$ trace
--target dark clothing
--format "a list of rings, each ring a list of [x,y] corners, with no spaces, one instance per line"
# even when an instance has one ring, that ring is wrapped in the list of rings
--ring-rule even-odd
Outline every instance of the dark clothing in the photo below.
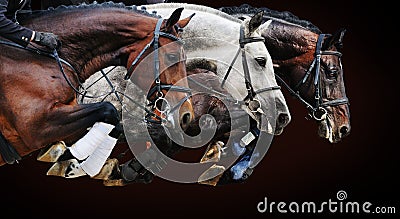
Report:
[[[20,10],[24,10],[31,11],[31,0],[0,0],[0,36],[1,36],[25,47],[29,44],[31,37],[32,37],[33,31],[20,25],[16,23],[16,13]]]

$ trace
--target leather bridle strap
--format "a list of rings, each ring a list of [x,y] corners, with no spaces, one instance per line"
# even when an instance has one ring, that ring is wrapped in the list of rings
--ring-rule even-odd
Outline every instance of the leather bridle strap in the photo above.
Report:
[[[191,89],[186,87],[177,86],[168,84],[159,84],[161,85],[152,87],[148,93],[147,97],[148,99],[156,92],[163,90],[167,90],[171,91],[187,93],[189,94],[191,93]]]
[[[154,76],[158,95],[159,94],[161,93],[161,89],[160,84],[161,86],[160,77],[160,69],[159,50],[159,44],[160,30],[163,20],[164,19],[159,19],[156,25],[154,33],[154,46],[153,44],[154,50]]]
[[[290,94],[299,100],[310,110],[314,110],[314,107],[301,97],[298,91],[296,91],[289,86],[279,75],[275,74],[275,76],[277,80],[281,84],[288,90]]]
[[[244,35],[244,30],[243,26],[241,26],[240,31],[240,40],[239,40],[242,56],[242,62],[244,74],[246,88],[248,93],[248,95],[244,98],[247,99],[249,98],[252,101],[256,94],[255,94],[253,86],[252,86],[250,74],[247,62],[246,52],[244,48],[245,44],[254,42],[258,42],[260,41],[264,42],[266,40],[263,38],[255,38],[257,37],[245,38]]]
[[[242,58],[242,62],[244,74],[245,84],[247,91],[247,96],[243,99],[245,100],[249,99],[251,101],[257,94],[268,91],[280,89],[280,86],[273,86],[255,91],[252,85],[250,73],[247,61],[246,52],[244,48],[246,44],[256,42],[265,42],[265,39],[262,37],[245,37],[244,28],[243,24],[242,26],[241,24],[240,31],[240,35],[239,42],[240,46],[237,51],[227,71],[224,76],[223,80],[221,84],[221,88],[223,88],[228,77],[241,51]]]
[[[315,75],[314,80],[315,92],[316,108],[319,108],[320,106],[321,99],[320,92],[320,71],[321,59],[321,55],[322,43],[325,36],[325,34],[320,34],[317,42],[315,56],[316,61],[315,66]]]
[[[151,41],[147,44],[146,45],[135,59],[130,66],[127,71],[127,73],[124,78],[126,81],[130,77],[136,65],[145,52],[153,45],[154,47],[155,67],[156,65],[155,72],[155,79],[159,78],[159,67],[158,51],[159,45],[159,38],[160,36],[165,37],[182,44],[183,43],[181,39],[173,35],[168,33],[162,32],[160,30],[163,20],[161,17],[157,22],[154,33],[154,36]]]
[[[126,74],[124,78],[125,80],[129,79],[133,72],[134,68],[137,64],[146,51],[153,45],[154,51],[154,79],[155,86],[152,87],[147,94],[147,98],[149,101],[152,95],[156,93],[158,94],[155,100],[151,101],[151,104],[155,105],[156,101],[161,98],[163,98],[162,90],[166,90],[171,91],[188,93],[188,95],[180,101],[178,105],[173,108],[174,109],[167,112],[171,113],[180,106],[191,97],[191,89],[186,87],[177,86],[169,84],[162,84],[160,80],[160,71],[159,48],[160,48],[159,41],[160,37],[165,37],[170,39],[178,43],[183,44],[181,39],[171,34],[160,31],[164,19],[161,18],[157,21],[154,32],[154,36],[150,42],[143,49],[135,59],[132,63],[128,69]],[[148,121],[154,121],[149,119]]]
[[[350,105],[349,102],[348,98],[346,97],[342,97],[344,98],[334,99],[336,100],[326,101],[321,103],[320,106],[324,107],[329,106],[334,106],[343,105],[345,104]]]
[[[237,58],[240,53],[241,49],[241,48],[240,46],[236,53],[227,71],[224,76],[223,80],[221,84],[221,88],[223,88],[228,77],[232,69],[235,62],[236,62]]]

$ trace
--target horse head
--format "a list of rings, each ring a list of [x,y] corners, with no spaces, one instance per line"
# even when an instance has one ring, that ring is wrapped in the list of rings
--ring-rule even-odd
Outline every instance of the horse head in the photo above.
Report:
[[[147,99],[152,106],[153,116],[151,121],[155,121],[159,122],[164,119],[174,127],[177,120],[182,129],[186,129],[194,117],[194,112],[191,102],[190,91],[186,77],[186,57],[180,37],[181,29],[185,27],[191,20],[192,16],[180,20],[180,18],[183,8],[177,8],[168,19],[159,19],[155,24],[155,28],[152,34],[147,32],[142,43],[128,46],[127,71],[126,78],[130,77],[131,81],[143,90],[148,91],[147,95]],[[143,42],[147,45],[143,49]],[[177,109],[178,113],[173,112]]]
[[[333,35],[327,35],[321,48],[321,52],[320,83],[321,85],[313,89],[320,89],[320,102],[315,104],[323,108],[322,114],[316,116],[317,121],[319,121],[319,135],[328,139],[330,142],[335,143],[339,141],[350,133],[350,114],[348,100],[346,96],[343,75],[343,67],[341,61],[342,54],[340,51],[343,45],[343,37],[346,29],[341,29]]]
[[[305,104],[309,112],[311,117],[319,123],[319,136],[329,139],[330,142],[337,142],[342,138],[349,134],[350,129],[349,118],[349,111],[343,83],[343,72],[340,60],[341,53],[338,51],[342,45],[345,30],[340,30],[333,36],[326,34],[320,43],[323,50],[319,57],[321,57],[319,69],[315,69],[317,43],[321,30],[309,21],[300,19],[288,11],[277,11],[263,7],[259,8],[253,7],[247,4],[244,4],[239,7],[221,7],[220,10],[240,19],[244,19],[260,11],[264,12],[261,34],[265,39],[265,44],[271,54],[277,79],[280,85],[286,87],[291,94]],[[323,102],[327,102],[322,107],[317,104],[315,100],[316,95],[315,88],[311,83],[311,77],[306,76],[312,73],[309,71],[318,72],[328,72],[331,67],[331,79],[335,78],[334,75],[338,75],[335,80],[328,80],[325,74],[317,80],[324,80],[325,82],[318,83],[322,91],[318,93],[324,93]],[[330,62],[330,66],[325,65]],[[303,80],[308,78],[310,81]],[[307,86],[302,84],[307,83]]]
[[[296,86],[300,93],[308,104],[309,113],[309,117],[315,120],[319,127],[318,132],[319,136],[327,139],[332,143],[336,143],[346,136],[350,133],[350,114],[348,100],[346,95],[343,74],[343,67],[341,61],[342,54],[339,49],[343,46],[343,37],[346,30],[342,29],[333,35],[327,34],[319,34],[316,38],[316,44],[314,52],[308,55],[313,55],[312,62],[309,61],[309,66],[304,66],[304,72],[294,72],[294,74],[303,75],[301,79]],[[301,57],[306,58],[306,56]]]
[[[273,58],[275,72],[280,83],[287,88],[291,94],[301,100],[306,106],[309,112],[309,118],[314,119],[318,124],[318,130],[319,136],[327,139],[332,143],[338,142],[350,133],[350,115],[347,96],[346,96],[343,75],[343,67],[341,61],[342,54],[340,50],[343,45],[343,37],[345,33],[344,28],[332,35],[319,33],[315,33],[301,26],[278,20],[271,19],[263,24],[264,28],[262,34],[266,40],[266,44]]]

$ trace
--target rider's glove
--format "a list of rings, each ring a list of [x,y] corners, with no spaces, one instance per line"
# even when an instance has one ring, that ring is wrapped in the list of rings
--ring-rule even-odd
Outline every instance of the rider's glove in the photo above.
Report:
[[[60,48],[61,44],[56,34],[45,32],[35,32],[35,36],[34,41],[35,42],[48,48],[52,50]]]

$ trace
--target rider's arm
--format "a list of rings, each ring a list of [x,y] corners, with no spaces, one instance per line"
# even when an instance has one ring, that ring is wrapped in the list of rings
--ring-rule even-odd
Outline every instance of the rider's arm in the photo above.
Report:
[[[0,0],[0,36],[1,36],[14,42],[22,46],[26,47],[29,43],[29,42],[33,40],[35,35],[34,31],[19,25],[13,22],[4,15],[7,11],[7,9],[8,1],[4,0]]]

